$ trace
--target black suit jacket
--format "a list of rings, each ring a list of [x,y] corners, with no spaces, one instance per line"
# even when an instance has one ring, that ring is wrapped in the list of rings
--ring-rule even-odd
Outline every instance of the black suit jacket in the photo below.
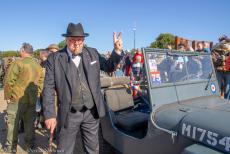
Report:
[[[57,94],[58,104],[58,120],[62,126],[63,126],[68,112],[70,108],[72,96],[72,87],[71,83],[72,79],[68,68],[70,64],[71,59],[68,55],[66,47],[65,48],[55,53],[51,54],[48,58],[46,68],[46,73],[44,82],[43,95],[43,101],[44,115],[46,119],[52,118],[56,118],[55,109],[55,90]],[[83,66],[85,73],[93,98],[95,104],[99,115],[101,117],[105,115],[105,111],[104,104],[101,93],[100,78],[100,70],[108,72],[114,71],[115,67],[121,60],[122,56],[112,52],[111,58],[107,60],[98,53],[96,49],[87,47],[84,47],[82,53]]]

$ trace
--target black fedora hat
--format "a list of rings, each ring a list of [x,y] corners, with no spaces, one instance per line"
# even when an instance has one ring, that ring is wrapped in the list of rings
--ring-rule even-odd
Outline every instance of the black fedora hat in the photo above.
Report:
[[[86,37],[90,35],[88,33],[84,33],[84,31],[83,27],[81,23],[76,24],[72,23],[69,23],[67,29],[66,34],[62,34],[62,36],[67,37],[75,37],[79,36]]]

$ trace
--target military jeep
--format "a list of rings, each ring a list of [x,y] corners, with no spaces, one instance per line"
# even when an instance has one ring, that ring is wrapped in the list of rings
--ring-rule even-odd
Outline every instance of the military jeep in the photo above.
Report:
[[[145,48],[143,50],[145,62],[144,71],[146,75],[140,82],[139,97],[134,100],[129,86],[130,82],[129,78],[124,77],[116,78],[105,77],[101,79],[102,94],[104,98],[106,107],[106,116],[101,119],[99,136],[100,142],[100,153],[146,154],[207,154],[230,153],[230,102],[220,98],[218,85],[210,54],[193,52],[185,52]]]

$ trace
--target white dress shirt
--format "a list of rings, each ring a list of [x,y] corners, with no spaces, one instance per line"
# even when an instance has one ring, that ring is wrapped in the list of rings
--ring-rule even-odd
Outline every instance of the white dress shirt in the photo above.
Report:
[[[77,55],[76,57],[75,55],[73,59],[73,54],[72,53],[68,48],[67,46],[67,52],[69,56],[74,63],[77,68],[78,68],[78,67],[80,63],[81,57]]]

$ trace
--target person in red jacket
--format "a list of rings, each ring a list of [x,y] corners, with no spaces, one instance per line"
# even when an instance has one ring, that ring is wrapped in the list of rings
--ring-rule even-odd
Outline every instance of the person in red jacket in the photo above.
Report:
[[[141,64],[145,63],[144,62],[144,60],[142,52],[138,49],[137,50],[133,57],[133,63],[136,63],[138,61],[139,57],[141,58],[140,61]]]
[[[142,66],[144,62],[144,60],[142,52],[140,50],[136,50],[138,51],[134,54],[132,63],[133,73],[134,79],[135,77],[137,81],[140,76]]]
[[[133,81],[134,81],[132,84],[132,88],[133,96],[134,99],[138,97],[138,94],[137,96],[139,89],[140,91],[139,83],[134,83],[136,82],[135,81],[139,81],[140,80],[141,70],[143,66],[144,60],[144,58],[142,52],[139,50],[137,50],[133,57],[132,66],[132,75],[133,75],[131,79]]]

